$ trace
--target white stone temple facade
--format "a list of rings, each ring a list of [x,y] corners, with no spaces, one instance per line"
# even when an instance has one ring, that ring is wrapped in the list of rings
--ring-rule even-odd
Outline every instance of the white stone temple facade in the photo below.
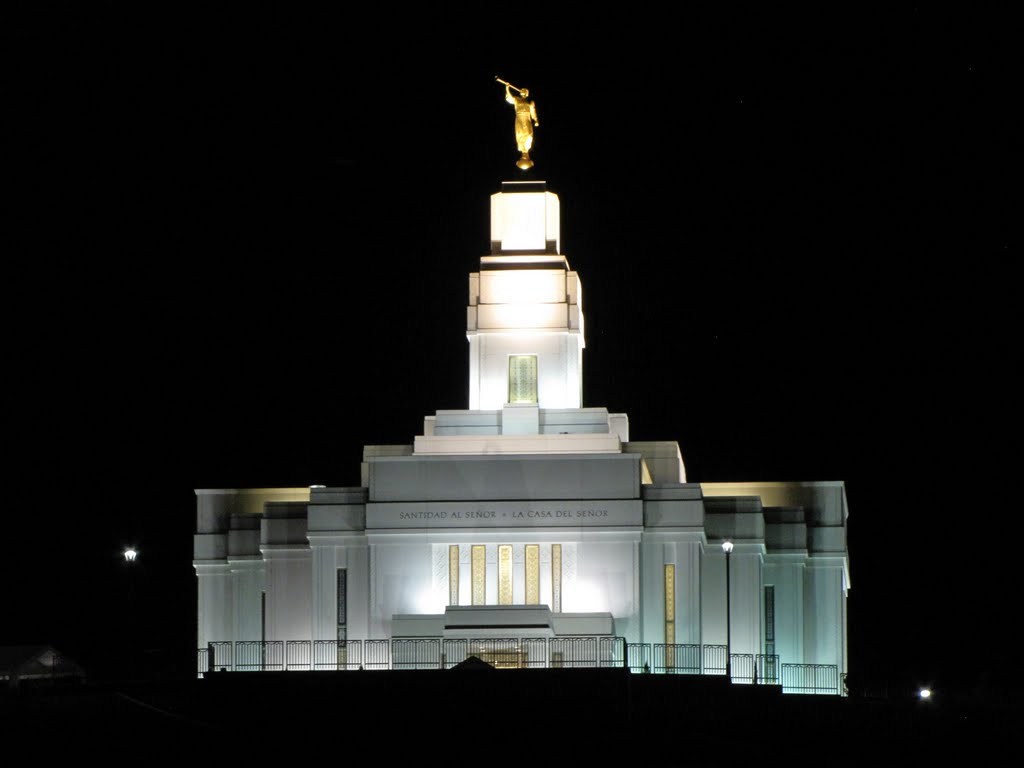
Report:
[[[260,668],[315,668],[317,649],[362,649],[386,647],[392,665],[402,648],[428,648],[429,664],[452,662],[445,649],[467,649],[466,641],[511,638],[511,659],[528,664],[564,662],[569,651],[555,650],[559,638],[600,640],[618,662],[627,648],[633,669],[721,673],[730,667],[734,679],[780,682],[782,664],[795,674],[791,689],[822,673],[836,690],[847,667],[846,595],[850,585],[846,537],[847,503],[843,482],[689,483],[677,442],[631,442],[627,415],[582,405],[582,368],[585,339],[581,280],[560,250],[558,197],[541,182],[506,182],[491,199],[491,251],[468,278],[469,409],[430,414],[411,445],[365,446],[361,487],[199,490],[194,554],[198,591],[198,647],[216,654],[209,665],[240,667],[238,649],[260,644]]]

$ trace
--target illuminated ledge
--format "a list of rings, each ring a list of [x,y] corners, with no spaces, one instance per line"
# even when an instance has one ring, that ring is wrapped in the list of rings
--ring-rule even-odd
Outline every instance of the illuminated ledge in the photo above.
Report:
[[[548,605],[486,605],[484,606],[450,606],[446,607],[444,628],[447,633],[453,630],[475,630],[501,628],[513,630],[518,629],[552,629],[552,615]]]
[[[527,269],[560,269],[569,270],[569,265],[566,256],[558,254],[534,253],[506,253],[502,255],[493,255],[480,257],[480,270]]]
[[[448,606],[444,614],[392,615],[392,633],[394,637],[412,638],[421,637],[470,638],[477,639],[491,637],[507,638],[511,637],[614,636],[614,622],[611,613],[552,613],[547,605],[509,605],[501,606],[487,605],[483,606]]]
[[[472,435],[416,436],[414,446],[414,455],[480,455],[503,454],[548,454],[621,453],[621,443],[617,434],[557,434],[553,435]]]
[[[496,637],[553,637],[551,610],[545,605],[489,605],[485,606],[447,606],[444,614],[392,615],[392,636],[412,638],[418,637],[473,638]]]

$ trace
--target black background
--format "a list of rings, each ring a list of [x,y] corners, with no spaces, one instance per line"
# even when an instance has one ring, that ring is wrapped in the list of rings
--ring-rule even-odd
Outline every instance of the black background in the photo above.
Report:
[[[845,480],[849,502],[851,672],[893,690],[925,683],[963,692],[994,690],[1012,610],[1011,549],[1021,527],[1015,505],[1017,316],[1012,158],[1019,148],[1006,19],[907,11],[885,16],[714,16],[530,12],[485,18],[468,9],[403,12],[166,11],[94,3],[90,10],[33,4],[7,25],[5,273],[7,499],[3,513],[4,601],[0,643],[51,642],[89,661],[126,644],[149,650],[191,648],[195,632],[194,488],[358,483],[363,444],[408,443],[434,409],[467,407],[466,279],[488,247],[488,196],[516,175],[512,112],[494,75],[530,89],[541,116],[534,149],[536,172],[561,198],[563,251],[582,279],[587,329],[583,403],[629,414],[632,439],[679,441],[690,480]],[[129,543],[141,552],[131,570],[119,558]]]

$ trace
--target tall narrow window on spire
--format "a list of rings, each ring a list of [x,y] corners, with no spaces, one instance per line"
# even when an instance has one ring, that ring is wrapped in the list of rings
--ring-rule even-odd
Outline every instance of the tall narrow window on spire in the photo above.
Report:
[[[509,374],[508,403],[513,404],[536,404],[538,400],[537,374],[538,370],[538,361],[536,355],[514,355],[509,357]]]

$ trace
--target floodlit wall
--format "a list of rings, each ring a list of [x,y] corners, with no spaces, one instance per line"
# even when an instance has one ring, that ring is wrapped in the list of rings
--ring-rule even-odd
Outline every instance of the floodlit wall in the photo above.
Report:
[[[536,355],[538,359],[538,405],[542,408],[579,408],[582,404],[582,378],[581,374],[583,339],[579,333],[557,332],[527,331],[518,333],[480,333],[469,337],[471,365],[469,410],[501,409],[508,401],[509,357],[513,355]],[[556,319],[552,322],[560,322],[564,330],[565,321]]]
[[[804,616],[811,620],[804,621],[804,658],[806,663],[821,664],[836,664],[841,672],[847,671],[846,644],[844,571],[842,562],[837,559],[825,559],[811,558],[805,572],[804,603]]]
[[[581,626],[603,627],[630,642],[724,645],[726,641],[726,591],[724,537],[735,541],[731,562],[731,642],[733,654],[766,653],[765,586],[774,587],[774,650],[785,664],[834,664],[841,673],[847,671],[846,610],[845,500],[841,487],[801,489],[806,498],[824,500],[823,508],[769,507],[745,485],[742,496],[704,495],[702,485],[680,483],[640,484],[639,453],[551,456],[437,456],[376,455],[371,450],[366,458],[370,488],[316,489],[309,501],[262,501],[258,517],[250,510],[254,497],[239,499],[226,492],[204,498],[197,511],[196,558],[199,642],[258,640],[263,635],[262,598],[265,593],[267,640],[332,640],[339,636],[337,570],[346,569],[346,638],[354,640],[392,637],[396,618],[433,627],[450,602],[449,546],[458,544],[458,605],[472,605],[471,548],[485,545],[485,605],[498,605],[498,545],[512,546],[512,604],[525,605],[525,545],[540,545],[540,605],[553,605],[552,544],[561,546],[560,607],[554,626],[578,632]],[[673,566],[674,634],[666,636],[666,567]],[[774,500],[794,500],[776,487]]]

